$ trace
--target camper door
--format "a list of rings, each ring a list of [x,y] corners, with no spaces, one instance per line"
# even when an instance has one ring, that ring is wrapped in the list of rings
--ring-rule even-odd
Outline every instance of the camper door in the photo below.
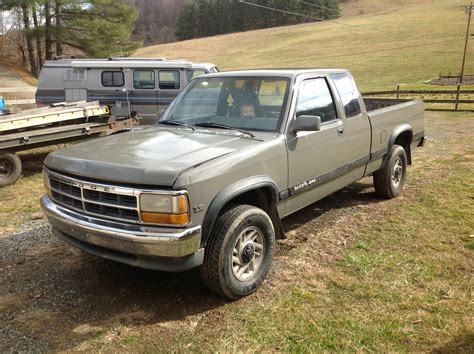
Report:
[[[159,69],[158,72],[158,76],[159,110],[161,111],[165,109],[174,99],[184,87],[184,83],[183,70],[175,69]]]

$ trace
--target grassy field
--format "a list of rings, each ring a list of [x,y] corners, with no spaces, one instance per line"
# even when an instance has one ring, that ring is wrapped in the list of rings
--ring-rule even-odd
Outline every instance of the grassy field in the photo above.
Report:
[[[151,57],[184,58],[196,61],[207,61],[215,63],[223,70],[242,68],[286,67],[338,67],[350,69],[362,90],[393,89],[399,83],[411,85],[420,85],[426,80],[437,77],[439,73],[456,73],[460,70],[467,19],[462,6],[467,4],[465,0],[442,0],[430,2],[423,2],[397,10],[393,9],[387,12],[326,22],[262,30],[249,33],[239,33],[143,48],[137,51],[136,56]],[[466,73],[474,73],[474,60],[467,60]],[[471,40],[470,51],[474,47]]]

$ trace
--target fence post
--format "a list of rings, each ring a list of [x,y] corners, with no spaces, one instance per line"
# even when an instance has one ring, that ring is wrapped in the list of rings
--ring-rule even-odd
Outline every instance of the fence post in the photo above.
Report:
[[[397,89],[396,98],[398,101],[400,94],[400,84],[397,84]]]
[[[460,92],[461,84],[459,83],[458,82],[456,94],[455,111],[458,111],[459,101],[460,96]]]

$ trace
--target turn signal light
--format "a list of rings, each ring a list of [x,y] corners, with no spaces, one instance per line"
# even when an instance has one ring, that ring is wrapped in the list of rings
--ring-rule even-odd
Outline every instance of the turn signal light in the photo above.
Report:
[[[148,223],[164,224],[175,225],[184,225],[189,223],[189,213],[175,214],[160,213],[148,212],[141,212],[141,221]]]

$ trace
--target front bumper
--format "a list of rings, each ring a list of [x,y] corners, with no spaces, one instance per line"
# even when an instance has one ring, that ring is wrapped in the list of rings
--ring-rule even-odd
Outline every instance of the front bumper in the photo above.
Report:
[[[41,198],[41,204],[45,215],[52,226],[53,232],[56,236],[74,246],[94,255],[143,268],[167,271],[181,271],[198,266],[203,262],[204,250],[200,249],[201,237],[201,226],[184,229],[179,229],[128,224],[94,218],[67,209],[57,204],[46,195]]]

